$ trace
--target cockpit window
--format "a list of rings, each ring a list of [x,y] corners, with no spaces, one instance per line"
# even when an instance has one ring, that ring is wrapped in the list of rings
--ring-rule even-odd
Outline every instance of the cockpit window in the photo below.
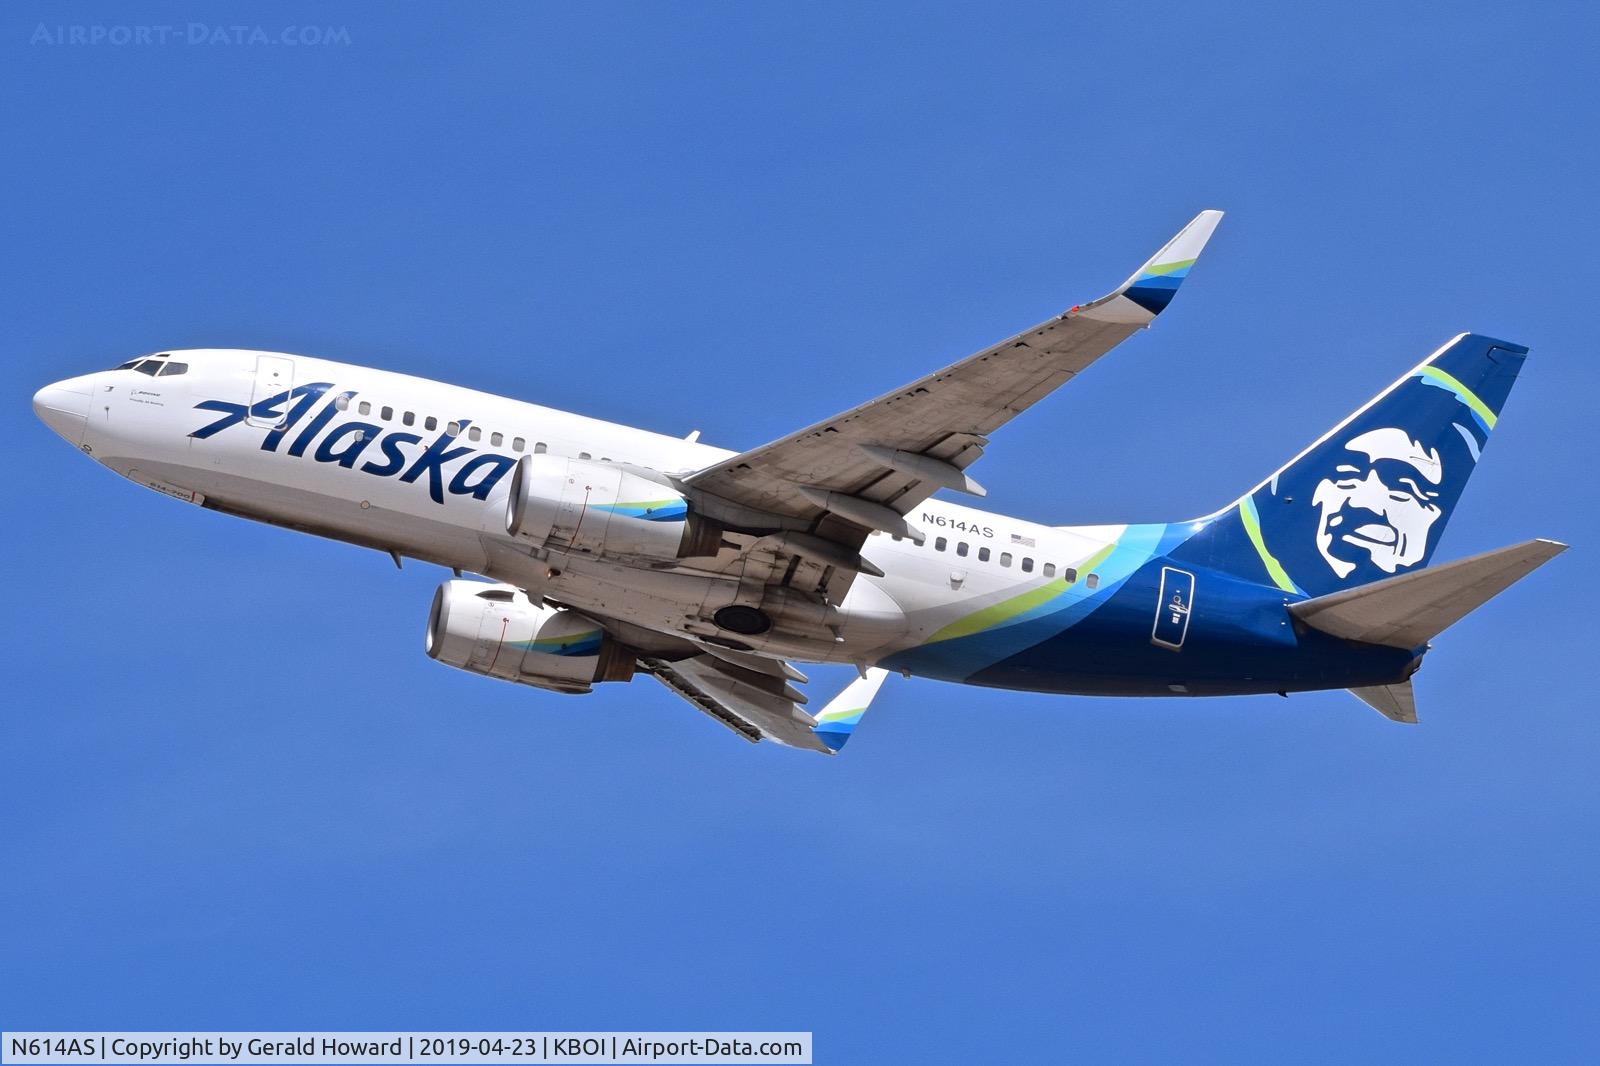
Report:
[[[188,364],[180,362],[168,361],[165,366],[161,371],[160,376],[165,377],[177,376],[186,373],[188,369]]]
[[[171,353],[156,353],[150,356],[134,358],[118,365],[114,369],[118,370],[129,369],[136,369],[143,373],[153,376],[159,373],[162,363],[170,357]],[[170,373],[178,374],[185,372],[187,368],[186,364],[179,363],[175,365],[181,368]]]

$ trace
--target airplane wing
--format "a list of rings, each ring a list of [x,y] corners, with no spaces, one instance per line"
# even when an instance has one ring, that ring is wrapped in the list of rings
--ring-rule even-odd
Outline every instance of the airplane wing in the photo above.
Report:
[[[883,669],[867,669],[814,717],[802,709],[810,700],[797,686],[807,684],[807,676],[785,660],[758,653],[705,644],[589,611],[586,616],[600,625],[636,656],[637,671],[649,674],[704,713],[753,743],[764,739],[826,754],[836,754],[850,737],[887,675]]]
[[[673,661],[660,658],[640,658],[639,667],[702,711],[752,743],[767,739],[791,747],[835,755],[849,738],[887,674],[874,668],[849,685],[815,718],[801,708],[808,698],[787,681],[790,677],[804,677],[787,664],[754,656],[726,656],[719,650]]]
[[[989,434],[1066,382],[1133,333],[1146,326],[1166,307],[1221,218],[1221,211],[1204,211],[1113,293],[1067,312],[932,374],[817,424],[689,475],[686,486],[741,508],[811,522],[810,532],[828,541],[858,548],[867,531],[882,530],[921,541],[921,533],[902,518],[940,487],[984,495],[964,471],[982,454]],[[794,552],[824,566],[828,561],[815,545],[802,544]]]

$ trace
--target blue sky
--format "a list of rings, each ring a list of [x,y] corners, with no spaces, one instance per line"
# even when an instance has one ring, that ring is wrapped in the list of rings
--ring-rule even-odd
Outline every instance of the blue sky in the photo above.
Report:
[[[1593,485],[1596,10],[1585,4],[1361,5],[930,6],[16,5],[0,13],[0,256],[9,489],[5,496],[8,694],[0,711],[0,1025],[13,1029],[814,1029],[818,1061],[1580,1061],[1600,1042],[1594,626],[1600,518]],[[421,632],[438,569],[182,507],[92,466],[34,420],[27,399],[40,384],[164,347],[239,346],[302,352],[417,373],[733,447],[752,446],[888,389],[1115,285],[1201,207],[1230,215],[1163,321],[997,436],[978,472],[996,509],[1056,523],[1185,518],[1230,499],[1449,337],[1472,328],[1534,349],[1439,558],[1551,535],[1576,547],[1443,637],[1418,678],[1421,727],[1395,727],[1342,693],[1203,701],[1072,700],[892,679],[847,753],[835,761],[740,742],[648,681],[566,699],[451,672],[424,657]],[[343,27],[349,42],[322,46],[37,43],[38,26],[189,25]]]

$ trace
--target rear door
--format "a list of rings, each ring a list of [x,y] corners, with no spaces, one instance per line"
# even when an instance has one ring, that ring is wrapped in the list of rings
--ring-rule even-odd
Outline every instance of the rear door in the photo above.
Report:
[[[1171,567],[1163,567],[1151,643],[1173,650],[1181,650],[1186,636],[1192,610],[1195,587],[1194,573]]]

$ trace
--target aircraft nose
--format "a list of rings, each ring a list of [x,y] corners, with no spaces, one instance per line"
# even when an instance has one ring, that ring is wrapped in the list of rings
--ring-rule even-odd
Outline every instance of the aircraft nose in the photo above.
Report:
[[[93,393],[92,374],[68,379],[48,385],[36,392],[33,398],[33,407],[37,416],[53,431],[75,445],[82,444]]]

